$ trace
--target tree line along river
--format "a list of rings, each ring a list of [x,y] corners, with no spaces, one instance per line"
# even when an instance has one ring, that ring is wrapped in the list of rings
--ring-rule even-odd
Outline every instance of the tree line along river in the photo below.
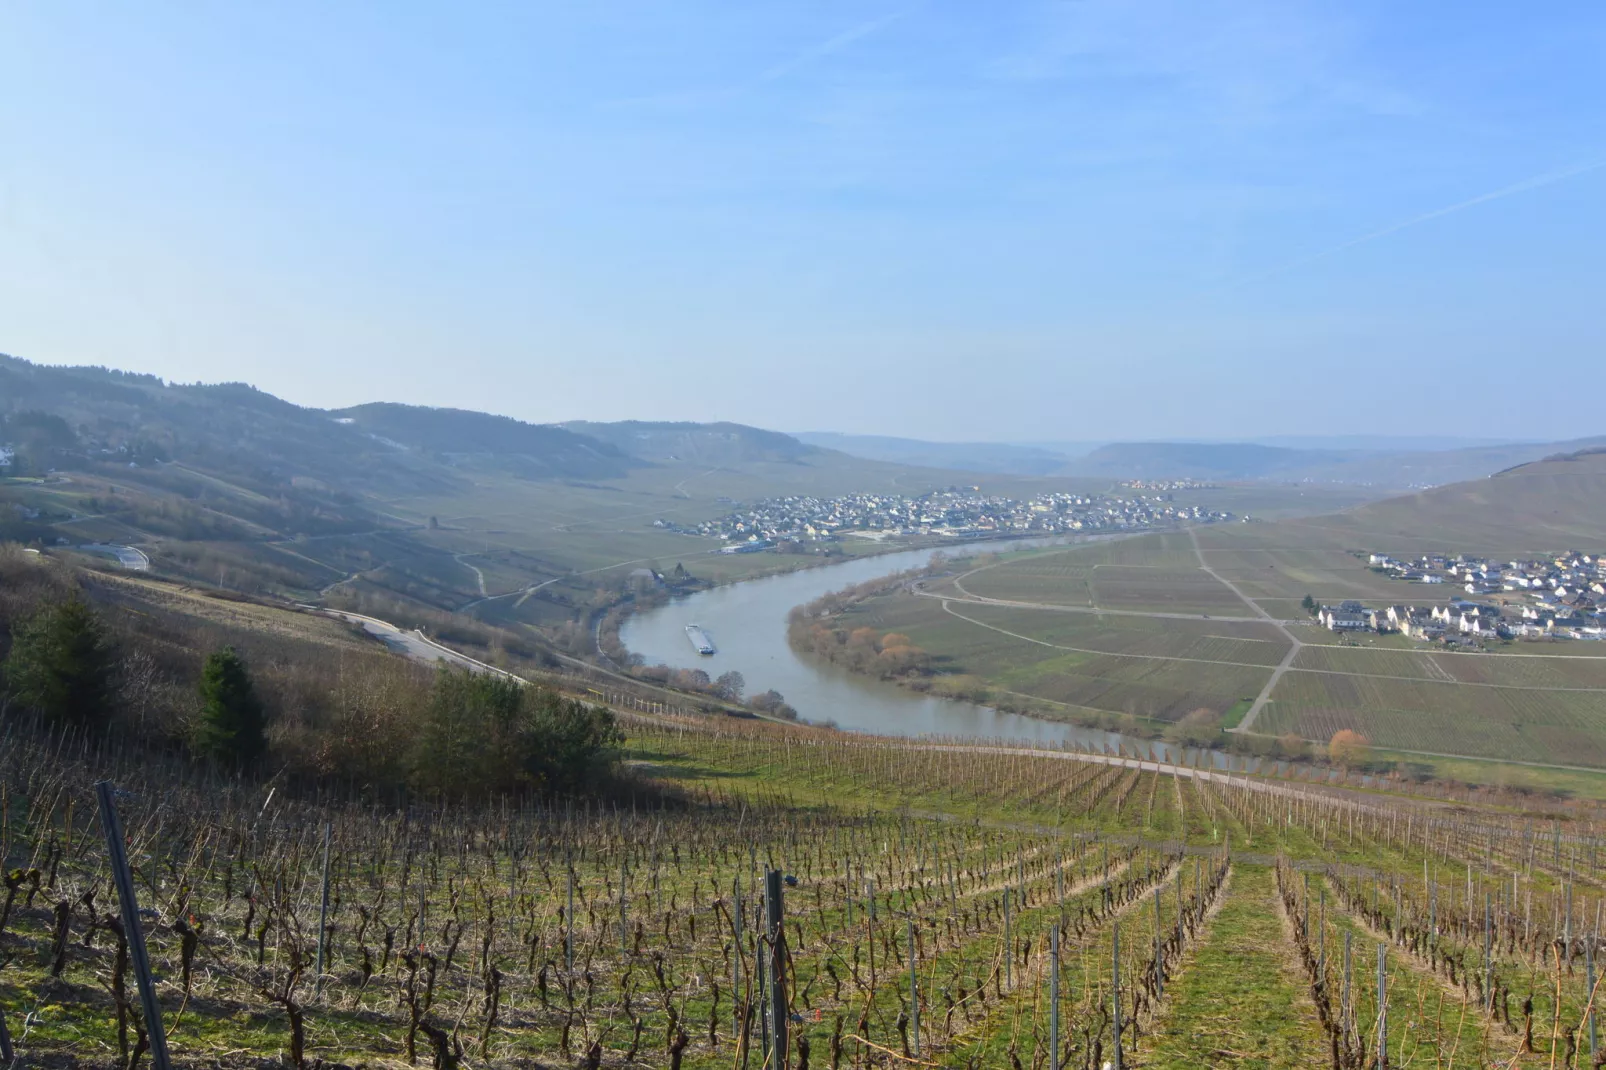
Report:
[[[1175,747],[1162,742],[1000,711],[987,706],[909,691],[893,683],[865,677],[796,653],[787,642],[787,615],[791,609],[835,590],[926,565],[933,551],[926,549],[894,552],[725,585],[690,595],[628,617],[619,632],[624,646],[650,664],[705,670],[712,678],[733,670],[742,673],[750,692],[779,690],[805,721],[833,723],[841,729],[885,735],[955,737],[1053,745],[1070,744],[1096,750],[1121,745],[1192,764],[1196,759],[1219,768],[1254,769],[1262,763],[1218,752]],[[968,543],[943,550],[948,553],[995,552],[1088,541],[1109,535]],[[716,653],[700,656],[688,641],[686,627],[695,624],[708,635]]]

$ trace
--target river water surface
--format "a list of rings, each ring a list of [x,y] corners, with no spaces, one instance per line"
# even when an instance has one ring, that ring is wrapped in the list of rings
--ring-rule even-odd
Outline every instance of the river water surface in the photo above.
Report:
[[[807,722],[833,722],[842,729],[887,735],[968,737],[1050,744],[1069,743],[1098,750],[1123,744],[1191,763],[1196,758],[1220,768],[1244,768],[1243,761],[1218,752],[1171,748],[1157,741],[1138,740],[1105,731],[1022,716],[971,703],[915,693],[894,684],[858,675],[794,652],[786,639],[786,618],[791,609],[835,590],[927,564],[931,549],[895,552],[726,585],[688,596],[627,618],[620,632],[623,644],[651,664],[704,669],[712,678],[734,669],[744,676],[749,695],[777,689]],[[946,553],[993,552],[1089,540],[1084,537],[989,542],[944,548]],[[684,630],[687,624],[699,624],[717,649],[711,657],[696,654]]]

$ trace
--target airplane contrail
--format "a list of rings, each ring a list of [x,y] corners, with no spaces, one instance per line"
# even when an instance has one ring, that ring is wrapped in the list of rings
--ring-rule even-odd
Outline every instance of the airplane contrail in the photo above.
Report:
[[[821,43],[766,71],[756,80],[757,84],[764,84],[781,78],[800,68],[829,55],[864,37],[868,36],[905,17],[913,11],[913,6],[873,20],[868,21],[844,31]]]
[[[1546,186],[1606,167],[1606,159],[1591,162],[1543,173],[1504,187],[1445,207],[1431,211],[1362,235],[1329,248],[1288,262],[1255,275],[1239,279],[1238,283],[1256,281],[1307,265],[1360,245],[1397,233],[1402,230],[1494,200]]]
[[[610,107],[649,105],[699,106],[731,101],[757,91],[886,28],[918,10],[923,3],[918,3],[875,19],[860,23],[798,53],[741,84],[728,85],[722,88],[654,94],[605,102],[603,106]]]

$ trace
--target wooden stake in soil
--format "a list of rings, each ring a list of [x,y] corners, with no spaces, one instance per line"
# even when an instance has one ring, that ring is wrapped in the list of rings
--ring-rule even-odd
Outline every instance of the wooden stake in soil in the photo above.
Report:
[[[1060,962],[1059,929],[1056,925],[1051,931],[1050,1020],[1050,1070],[1060,1070],[1060,1057],[1059,984]]]
[[[567,867],[567,905],[565,915],[565,974],[572,974],[573,970],[574,887],[575,874],[571,854]]]
[[[1120,952],[1119,941],[1119,921],[1112,926],[1112,1002],[1113,1010],[1112,1019],[1114,1042],[1114,1070],[1123,1070],[1122,1052],[1121,1048],[1122,1032],[1119,959]]]
[[[785,944],[782,877],[780,870],[769,870],[766,874],[766,906],[769,947],[768,985],[770,994],[773,1046],[768,1065],[776,1070],[786,1070],[789,1065],[788,1034],[788,1008],[785,973]]]
[[[329,882],[330,848],[332,825],[326,821],[324,831],[320,919],[316,958],[316,972],[314,992],[315,1000],[320,994],[324,975],[327,922],[329,903]]]
[[[1161,890],[1158,884],[1154,890],[1155,923],[1154,944],[1154,954],[1156,989],[1156,999],[1164,999],[1164,972],[1162,938]]]
[[[1380,942],[1377,948],[1377,981],[1378,1033],[1377,1067],[1382,1070],[1387,1067],[1387,1024],[1388,1020],[1386,1000],[1386,946]]]
[[[1351,1008],[1351,939],[1352,933],[1345,929],[1344,942],[1343,982],[1340,1007],[1341,1023],[1347,1038],[1353,1034],[1353,1016]]]
[[[1591,998],[1589,1006],[1588,1027],[1589,1048],[1591,1059],[1591,1065],[1594,1065],[1597,1048],[1597,1031],[1593,997],[1596,987],[1595,968],[1593,960],[1593,949],[1595,942],[1593,935],[1586,945],[1586,979]]]
[[[740,889],[740,879],[738,875],[733,877],[732,890],[732,908],[731,915],[733,942],[732,965],[733,1032],[739,1039],[742,1035],[742,1027],[745,1014],[744,1008],[747,1001],[742,994],[742,964],[743,960],[742,937],[743,913]]]
[[[919,1013],[920,1003],[913,919],[912,911],[906,917],[906,925],[910,988],[909,1007],[909,1015],[911,1026],[911,1054],[918,1059],[920,1055],[920,1022]]]
[[[95,784],[101,819],[131,958],[139,989],[152,1060],[156,1070],[170,1070],[170,1061],[160,1007],[156,993],[134,891],[134,887],[125,852],[124,833],[114,803],[112,785],[108,780]]]
[[[1007,887],[1004,890],[1003,931],[1004,976],[1005,988],[1012,988],[1011,963],[1012,955],[1011,932],[1011,902],[1012,896],[1011,889]]]

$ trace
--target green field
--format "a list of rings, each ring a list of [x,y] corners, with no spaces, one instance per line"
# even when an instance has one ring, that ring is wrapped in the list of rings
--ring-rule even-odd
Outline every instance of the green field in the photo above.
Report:
[[[1328,646],[1305,646],[1296,657],[1293,668],[1376,676],[1393,676],[1444,682],[1456,682],[1503,687],[1526,687],[1547,689],[1592,688],[1606,691],[1606,658],[1575,656],[1545,656],[1541,654],[1507,655],[1508,650],[1540,645],[1520,643],[1501,648],[1499,653],[1433,653],[1417,642],[1415,650]],[[1591,647],[1581,643],[1545,644],[1549,649]]]
[[[906,634],[932,655],[941,672],[957,678],[976,679],[1009,692],[1067,707],[1173,722],[1202,706],[1220,714],[1244,697],[1256,695],[1286,646],[1259,631],[1265,626],[1206,622],[1157,621],[1151,618],[1103,618],[1090,614],[1067,614],[957,602],[904,594],[876,598],[846,614],[846,623]]]
[[[848,622],[906,634],[932,656],[935,688],[983,698],[987,690],[1025,700],[1028,712],[1084,719],[1089,710],[1169,722],[1202,708],[1236,726],[1288,651],[1290,634],[1303,644],[1251,728],[1260,735],[1295,734],[1323,745],[1339,729],[1358,730],[1379,748],[1565,766],[1606,766],[1606,644],[1561,641],[1496,643],[1491,653],[1451,653],[1396,635],[1341,636],[1316,626],[1299,602],[1308,593],[1324,603],[1355,597],[1374,605],[1412,601],[1424,590],[1378,574],[1319,525],[1297,522],[1198,529],[1198,553],[1185,532],[985,559],[953,576],[925,583],[921,594],[882,595],[850,611]],[[1289,623],[1288,633],[1255,617],[1257,609]],[[1202,558],[1221,580],[1199,566]]]
[[[1268,732],[1294,731],[1307,738],[1323,739],[1344,728],[1354,729],[1382,747],[1568,765],[1606,766],[1606,692],[1573,692],[1532,688],[1477,687],[1443,682],[1291,671],[1281,679],[1256,728]]]
[[[1188,537],[1180,533],[1165,533],[1013,557],[995,564],[984,564],[956,579],[960,596],[1042,604],[1153,612],[1173,612],[1206,615],[1242,615],[1251,612],[1233,592],[1200,569]]]
[[[1308,593],[1324,603],[1355,599],[1377,603],[1406,602],[1431,605],[1447,602],[1454,589],[1408,584],[1371,570],[1362,559],[1342,548],[1232,548],[1224,536],[1237,535],[1242,529],[1233,528],[1222,532],[1200,531],[1200,541],[1209,565],[1251,599],[1287,600],[1296,602]]]

